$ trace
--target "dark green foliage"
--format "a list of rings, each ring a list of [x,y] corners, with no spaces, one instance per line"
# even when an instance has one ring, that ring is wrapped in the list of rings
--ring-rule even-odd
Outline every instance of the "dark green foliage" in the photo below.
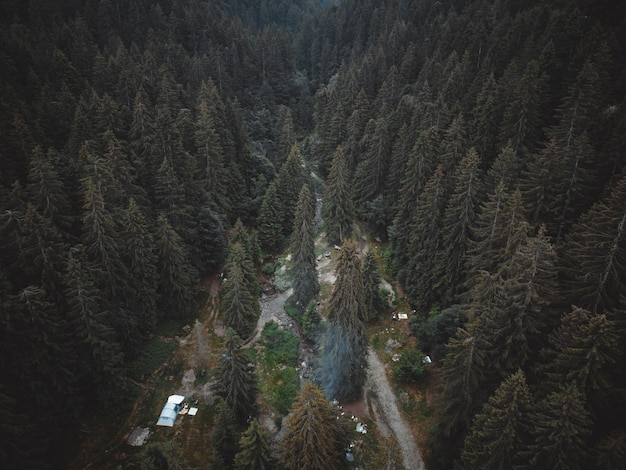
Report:
[[[255,417],[250,423],[247,430],[243,433],[239,445],[241,450],[235,455],[234,468],[238,470],[271,470],[276,468],[276,462],[273,455],[271,436],[259,423]]]
[[[423,362],[424,354],[419,350],[412,349],[402,353],[398,362],[394,369],[394,378],[400,382],[409,383],[415,383],[424,377],[428,365]]]
[[[159,443],[149,444],[144,451],[139,461],[139,468],[142,470],[162,470],[177,469],[184,470],[187,466],[179,446],[171,442],[166,443]]]
[[[337,279],[333,287],[327,315],[329,322],[323,341],[323,352],[320,359],[320,380],[329,399],[337,399],[343,402],[358,400],[361,396],[366,377],[367,355],[367,340],[364,321],[366,315],[361,263],[357,253],[356,241],[349,240],[342,245],[337,268]]]
[[[262,337],[264,341],[266,358],[270,367],[273,367],[280,363],[292,366],[295,364],[298,354],[298,342],[296,337],[291,333],[279,327],[279,325],[272,321],[266,324],[263,330]]]
[[[302,320],[302,331],[303,335],[307,340],[311,341],[315,340],[320,328],[321,317],[318,308],[317,302],[313,299],[307,306],[304,312]]]
[[[224,338],[225,353],[221,356],[216,376],[216,393],[223,397],[225,402],[229,407],[236,422],[244,423],[250,415],[256,414],[256,397],[258,392],[257,381],[254,371],[254,366],[250,362],[240,339],[234,330],[228,329]]]
[[[232,412],[226,401],[220,399],[217,404],[214,425],[211,431],[211,441],[213,445],[208,465],[211,470],[220,470],[226,468],[232,468],[235,456],[239,451],[239,442],[241,438],[241,434],[238,430],[238,425],[235,420]]]
[[[288,417],[285,426],[285,432],[281,439],[279,449],[281,462],[286,470],[298,470],[304,468],[313,470],[334,469],[338,470],[345,467],[344,449],[348,441],[339,420],[338,415],[322,391],[312,383],[307,381],[303,385],[294,402],[291,413]]]
[[[315,208],[314,201],[307,185],[304,185],[300,193],[296,210],[292,238],[293,265],[292,270],[294,295],[297,305],[303,308],[318,294],[320,287],[316,267],[315,248],[314,244],[315,228],[314,218],[315,214]]]
[[[446,344],[454,335],[457,329],[463,325],[467,320],[462,306],[457,304],[447,308],[431,316],[427,320],[420,321],[418,316],[414,315],[409,318],[409,324],[411,331],[417,338],[419,348],[427,353],[434,359],[440,359],[444,357],[446,350]]]
[[[378,270],[378,262],[374,254],[370,251],[365,256],[362,263],[362,275],[364,292],[365,310],[365,314],[364,321],[367,322],[376,319],[382,313],[386,306],[386,300],[381,289],[381,279]]]
[[[350,185],[350,174],[348,165],[342,148],[338,147],[335,151],[329,173],[322,209],[322,214],[325,226],[327,240],[331,243],[340,243],[351,235],[354,213]]]
[[[254,329],[260,310],[258,298],[260,291],[259,283],[255,273],[253,263],[241,243],[237,242],[230,249],[225,271],[226,275],[224,289],[220,301],[220,309],[225,313],[225,325],[234,328],[241,337],[246,338]]]
[[[578,469],[588,468],[589,449],[587,445],[591,422],[589,414],[584,407],[584,403],[576,383],[564,385],[534,406],[529,418],[533,442],[528,446],[527,453],[522,454],[529,468]]]
[[[529,429],[528,416],[531,406],[532,398],[523,372],[520,370],[504,380],[479,413],[475,417],[466,439],[461,457],[462,467],[469,469],[481,468],[488,469],[515,468],[516,464],[524,462],[520,455],[526,444]]]
[[[226,259],[227,249],[228,243],[226,237],[225,229],[222,221],[218,214],[206,206],[198,213],[196,231],[193,244],[192,253],[192,258],[195,267],[201,276],[215,273],[222,265]]]

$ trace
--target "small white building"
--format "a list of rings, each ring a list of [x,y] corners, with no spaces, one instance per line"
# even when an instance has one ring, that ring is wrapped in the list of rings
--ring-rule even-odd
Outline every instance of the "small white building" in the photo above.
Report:
[[[165,405],[162,410],[159,418],[156,424],[159,426],[173,427],[175,421],[178,414],[182,407],[182,404],[185,398],[184,396],[178,395],[170,395]]]

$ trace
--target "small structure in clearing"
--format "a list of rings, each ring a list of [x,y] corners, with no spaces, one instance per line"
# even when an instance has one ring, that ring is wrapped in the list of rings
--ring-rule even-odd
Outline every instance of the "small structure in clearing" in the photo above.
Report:
[[[182,404],[185,398],[184,396],[180,395],[170,395],[165,405],[162,410],[159,418],[156,424],[159,426],[173,427],[175,421],[178,414],[182,407]]]

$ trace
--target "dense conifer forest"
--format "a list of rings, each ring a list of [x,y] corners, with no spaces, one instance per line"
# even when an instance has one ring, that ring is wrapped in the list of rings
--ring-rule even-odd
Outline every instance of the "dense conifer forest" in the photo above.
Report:
[[[320,387],[353,399],[363,384],[364,323],[375,317],[377,272],[356,256],[355,222],[384,247],[384,269],[397,280],[414,312],[409,323],[420,350],[432,355],[440,380],[426,455],[428,469],[468,468],[620,468],[626,460],[626,321],[626,4],[603,0],[334,0],[5,0],[0,3],[0,432],[0,460],[5,468],[61,468],[71,462],[84,412],[96,408],[102,413],[124,413],[123,397],[134,394],[127,370],[161,321],[193,317],[200,304],[199,280],[226,270],[230,280],[219,296],[228,329],[224,346],[230,360],[217,371],[224,402],[210,468],[280,468],[299,468],[293,453],[311,457],[309,468],[342,468],[343,434],[319,389],[309,383],[298,392],[279,451],[272,452],[267,433],[253,417],[257,386],[240,344],[255,327],[261,290],[257,275],[263,262],[291,246],[295,256],[295,295],[303,309],[319,294],[312,243],[318,177],[326,183],[321,213],[328,242],[344,246],[328,314],[327,364],[321,366]],[[301,443],[295,429],[308,419],[318,423],[321,440]],[[347,339],[352,349],[333,352],[334,336]],[[318,403],[315,416],[304,413],[307,403]],[[147,456],[140,468],[161,468]],[[270,467],[253,466],[256,457]]]

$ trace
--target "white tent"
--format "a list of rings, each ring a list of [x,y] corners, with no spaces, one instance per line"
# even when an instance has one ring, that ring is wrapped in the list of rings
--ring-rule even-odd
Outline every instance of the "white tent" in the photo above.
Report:
[[[182,402],[184,401],[185,397],[180,395],[171,395],[162,410],[159,418],[156,425],[162,426],[173,427],[175,421],[179,411],[180,411]]]

